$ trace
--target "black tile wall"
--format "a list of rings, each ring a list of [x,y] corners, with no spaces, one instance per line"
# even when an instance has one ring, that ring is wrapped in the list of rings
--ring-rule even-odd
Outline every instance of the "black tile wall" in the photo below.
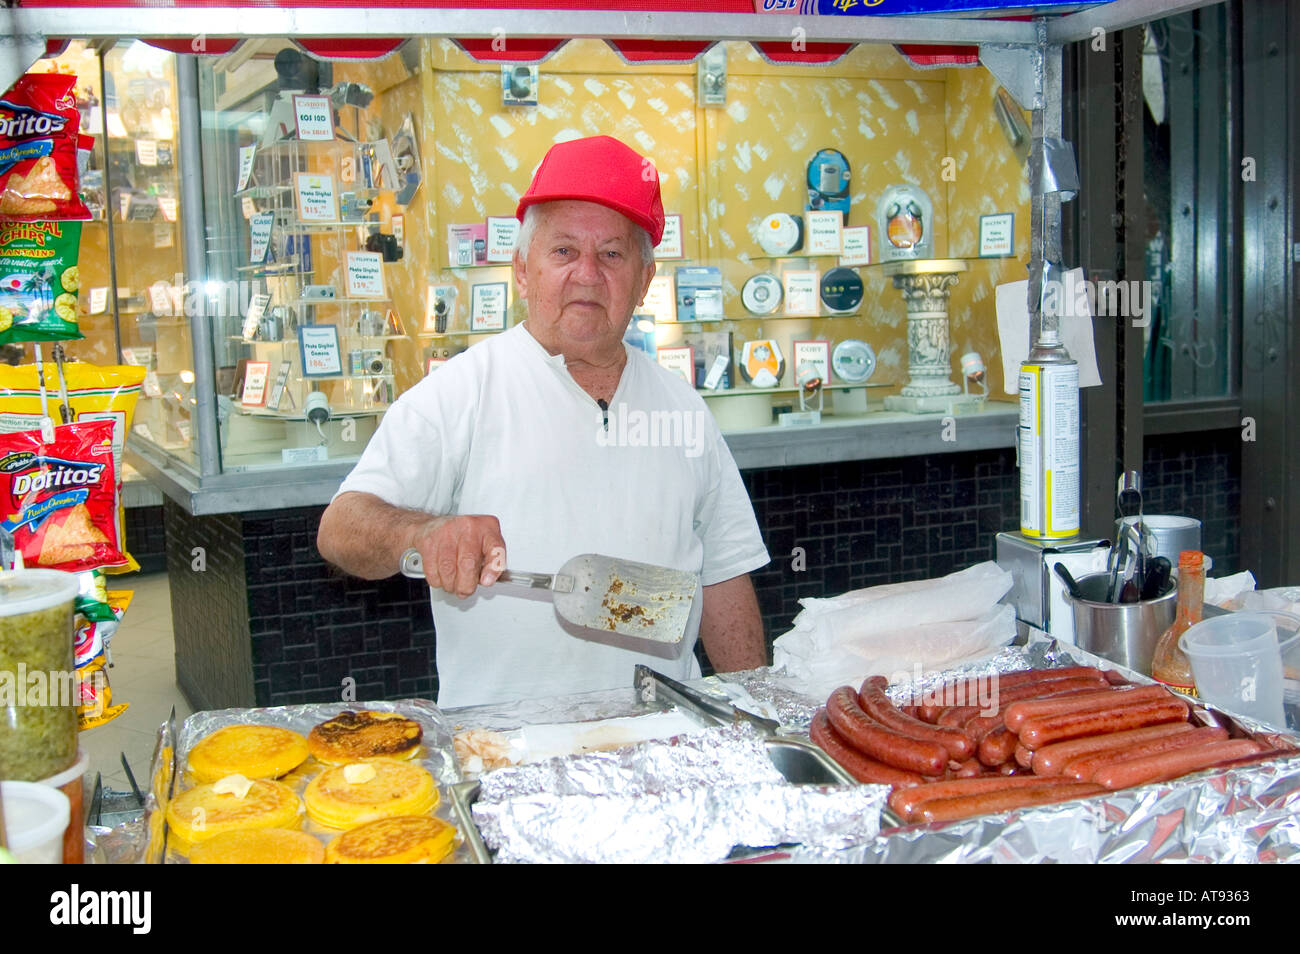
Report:
[[[166,540],[162,505],[126,509],[124,525],[127,549],[139,564],[142,572],[147,573],[163,572],[167,569],[166,552]]]
[[[216,709],[254,704],[241,520],[238,514],[195,517],[169,499],[164,504],[167,561],[176,656],[177,683],[195,709]]]
[[[1241,463],[1241,435],[1238,429],[1221,431],[1148,437],[1144,444],[1143,467],[1144,512],[1155,514],[1174,514],[1194,517],[1202,521],[1202,550],[1214,559],[1213,577],[1224,576],[1249,567],[1240,567]]]

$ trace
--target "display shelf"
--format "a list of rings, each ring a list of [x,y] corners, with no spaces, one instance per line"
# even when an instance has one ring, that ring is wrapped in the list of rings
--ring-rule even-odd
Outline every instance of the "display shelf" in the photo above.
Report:
[[[336,304],[349,304],[353,303],[370,304],[378,304],[391,302],[391,298],[351,298],[340,296],[329,298],[295,298],[277,302],[277,304],[303,307],[326,306]]]
[[[713,390],[696,388],[698,394],[705,398],[783,394],[797,394],[804,389],[797,386],[780,386],[771,388],[737,387]],[[823,386],[822,392],[834,391],[898,387],[898,382],[879,382],[839,383],[833,382]]]

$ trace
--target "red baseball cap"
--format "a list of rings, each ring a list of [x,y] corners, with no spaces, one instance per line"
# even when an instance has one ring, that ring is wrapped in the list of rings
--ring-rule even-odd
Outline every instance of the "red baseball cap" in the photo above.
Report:
[[[661,241],[665,222],[658,173],[652,162],[618,140],[607,136],[596,136],[554,144],[540,164],[529,188],[517,206],[516,216],[521,222],[527,208],[535,204],[559,200],[575,200],[593,202],[614,209],[645,229],[656,247]]]

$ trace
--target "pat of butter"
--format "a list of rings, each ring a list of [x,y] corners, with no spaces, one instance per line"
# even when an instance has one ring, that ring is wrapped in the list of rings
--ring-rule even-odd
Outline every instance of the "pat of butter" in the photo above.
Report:
[[[346,765],[343,770],[344,780],[351,784],[360,784],[375,779],[377,774],[374,766],[364,763]]]
[[[230,794],[242,800],[254,784],[251,780],[240,774],[232,774],[221,779],[213,784],[213,792],[219,794]]]

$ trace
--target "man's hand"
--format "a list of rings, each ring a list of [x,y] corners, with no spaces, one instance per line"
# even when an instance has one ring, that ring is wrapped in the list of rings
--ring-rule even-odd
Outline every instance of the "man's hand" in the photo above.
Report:
[[[422,556],[426,578],[431,586],[463,598],[471,596],[478,585],[491,585],[506,568],[505,547],[497,517],[488,515],[436,517],[429,526],[412,544]]]
[[[392,506],[380,498],[367,493],[351,492],[336,497],[322,516],[316,542],[322,557],[349,573],[366,579],[382,579],[398,573],[403,553],[412,548],[421,553],[427,581],[432,586],[464,598],[470,596],[478,585],[490,585],[506,568],[505,547],[497,517],[488,515],[442,516]]]

